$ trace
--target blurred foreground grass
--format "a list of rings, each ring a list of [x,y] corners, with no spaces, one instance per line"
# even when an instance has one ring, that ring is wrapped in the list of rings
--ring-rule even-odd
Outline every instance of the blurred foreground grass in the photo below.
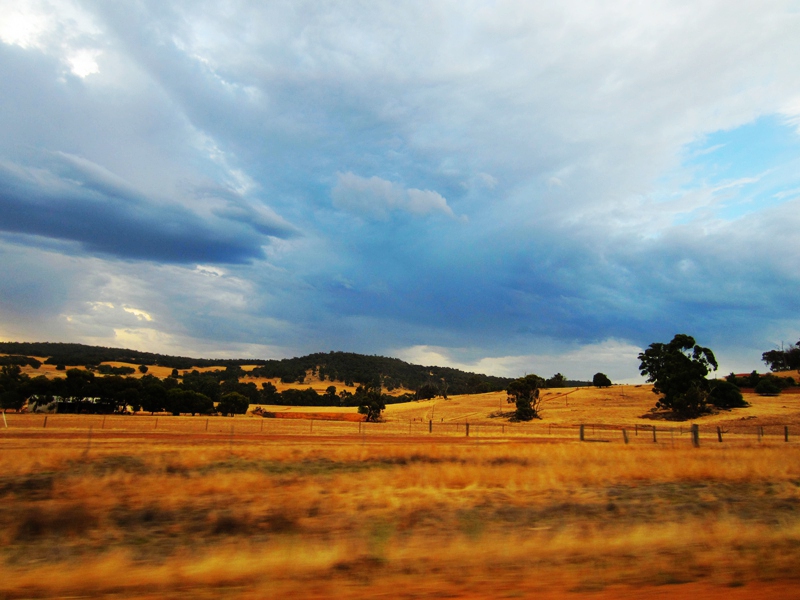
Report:
[[[657,590],[680,590],[699,583],[721,597],[764,584],[795,585],[800,563],[800,447],[782,443],[694,448],[569,442],[551,444],[461,439],[430,443],[374,437],[250,439],[233,443],[225,437],[183,435],[167,440],[145,435],[121,438],[110,432],[95,437],[89,446],[84,435],[60,436],[53,445],[40,433],[17,432],[0,437],[3,466],[0,478],[1,597],[230,598],[296,597],[519,597],[568,594],[620,596],[625,589],[643,598]]]

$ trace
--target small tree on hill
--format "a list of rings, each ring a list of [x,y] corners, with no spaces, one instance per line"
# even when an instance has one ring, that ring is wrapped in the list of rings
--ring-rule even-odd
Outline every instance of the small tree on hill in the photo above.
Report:
[[[216,409],[218,413],[225,415],[245,414],[249,406],[249,399],[245,396],[237,392],[230,392],[221,396],[221,397]]]
[[[385,409],[385,402],[382,392],[382,385],[379,381],[371,384],[366,384],[358,388],[356,395],[358,402],[358,413],[366,416],[366,421],[376,422],[380,419],[382,411]]]
[[[672,411],[674,415],[684,419],[698,416],[705,411],[710,386],[706,376],[712,367],[715,371],[718,365],[713,353],[710,349],[697,345],[693,337],[683,334],[677,334],[669,344],[659,343],[652,343],[646,351],[639,354],[641,374],[647,376],[647,382],[654,382],[653,393],[664,395],[656,403],[656,407]]]
[[[426,400],[434,398],[440,394],[439,388],[434,384],[429,382],[424,384],[417,390],[416,395],[416,399],[421,400]]]
[[[599,372],[594,375],[592,382],[595,387],[610,387],[612,384],[611,380],[603,373]]]
[[[507,400],[508,403],[514,403],[516,407],[515,418],[520,421],[528,421],[539,417],[539,409],[541,401],[540,390],[544,382],[542,378],[534,374],[532,374],[512,381],[506,390],[508,395]]]
[[[741,393],[739,387],[730,382],[723,380],[715,380],[710,382],[711,386],[711,390],[708,396],[708,403],[720,408],[726,409],[742,407],[748,406]]]
[[[766,377],[761,379],[754,389],[755,393],[764,396],[774,396],[779,395],[781,391],[781,387],[774,381],[772,377]]]

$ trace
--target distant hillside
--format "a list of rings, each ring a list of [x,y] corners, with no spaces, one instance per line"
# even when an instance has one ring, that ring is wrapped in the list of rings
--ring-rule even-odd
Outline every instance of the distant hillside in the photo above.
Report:
[[[512,379],[472,373],[446,367],[414,365],[395,358],[363,355],[345,352],[330,352],[328,353],[316,353],[297,358],[268,361],[252,371],[254,375],[265,377],[279,377],[285,382],[302,381],[308,371],[313,371],[322,379],[344,382],[349,385],[373,381],[379,376],[383,377],[384,384],[388,389],[401,388],[416,390],[429,383],[441,388],[446,387],[446,392],[450,395],[504,390]]]
[[[126,349],[102,347],[71,343],[31,342],[0,342],[0,353],[42,357],[48,357],[45,364],[59,364],[69,366],[97,365],[103,362],[124,362],[136,364],[157,365],[180,369],[189,369],[195,367],[226,366],[264,364],[268,361],[252,359],[203,359],[165,355]]]
[[[286,382],[303,381],[310,370],[321,378],[351,384],[369,383],[381,375],[388,389],[401,388],[419,390],[424,384],[432,384],[438,388],[446,388],[446,393],[451,395],[504,390],[512,379],[468,372],[446,367],[414,365],[395,358],[363,355],[345,352],[315,353],[306,356],[276,360],[250,359],[202,359],[158,354],[133,350],[68,343],[54,343],[0,342],[0,353],[27,356],[46,357],[45,363],[68,366],[97,365],[104,362],[123,362],[136,364],[155,365],[184,370],[195,368],[217,366],[232,367],[244,365],[258,365],[252,374],[256,376],[281,379]]]

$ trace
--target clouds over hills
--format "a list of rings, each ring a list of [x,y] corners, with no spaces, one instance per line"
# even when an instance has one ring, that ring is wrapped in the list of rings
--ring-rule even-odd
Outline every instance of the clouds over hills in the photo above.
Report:
[[[580,347],[639,346],[684,330],[708,345],[729,346],[731,367],[752,365],[767,344],[800,334],[797,312],[798,134],[800,87],[798,13],[789,2],[660,2],[641,7],[624,3],[406,3],[396,6],[342,2],[213,5],[177,1],[118,3],[43,0],[22,5],[7,0],[0,5],[0,175],[1,335],[107,342],[138,325],[92,308],[98,302],[135,306],[153,317],[147,324],[161,344],[245,347],[286,354],[335,349],[380,353],[427,346],[469,364],[494,356],[580,356]],[[37,313],[20,298],[53,289]],[[628,356],[618,374],[635,374]]]

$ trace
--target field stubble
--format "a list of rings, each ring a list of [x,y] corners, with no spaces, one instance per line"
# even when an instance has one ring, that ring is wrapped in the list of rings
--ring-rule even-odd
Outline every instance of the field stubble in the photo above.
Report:
[[[165,434],[104,431],[88,439],[86,432],[8,429],[0,439],[4,468],[0,478],[0,532],[4,576],[0,581],[0,598],[81,596],[126,598],[185,597],[442,597],[519,597],[534,594],[554,597],[566,593],[610,598],[695,591],[710,597],[756,597],[760,589],[786,597],[794,588],[800,556],[800,446],[778,442],[692,446],[558,443],[543,444],[517,440],[399,438],[395,436],[229,436],[188,433]]]

